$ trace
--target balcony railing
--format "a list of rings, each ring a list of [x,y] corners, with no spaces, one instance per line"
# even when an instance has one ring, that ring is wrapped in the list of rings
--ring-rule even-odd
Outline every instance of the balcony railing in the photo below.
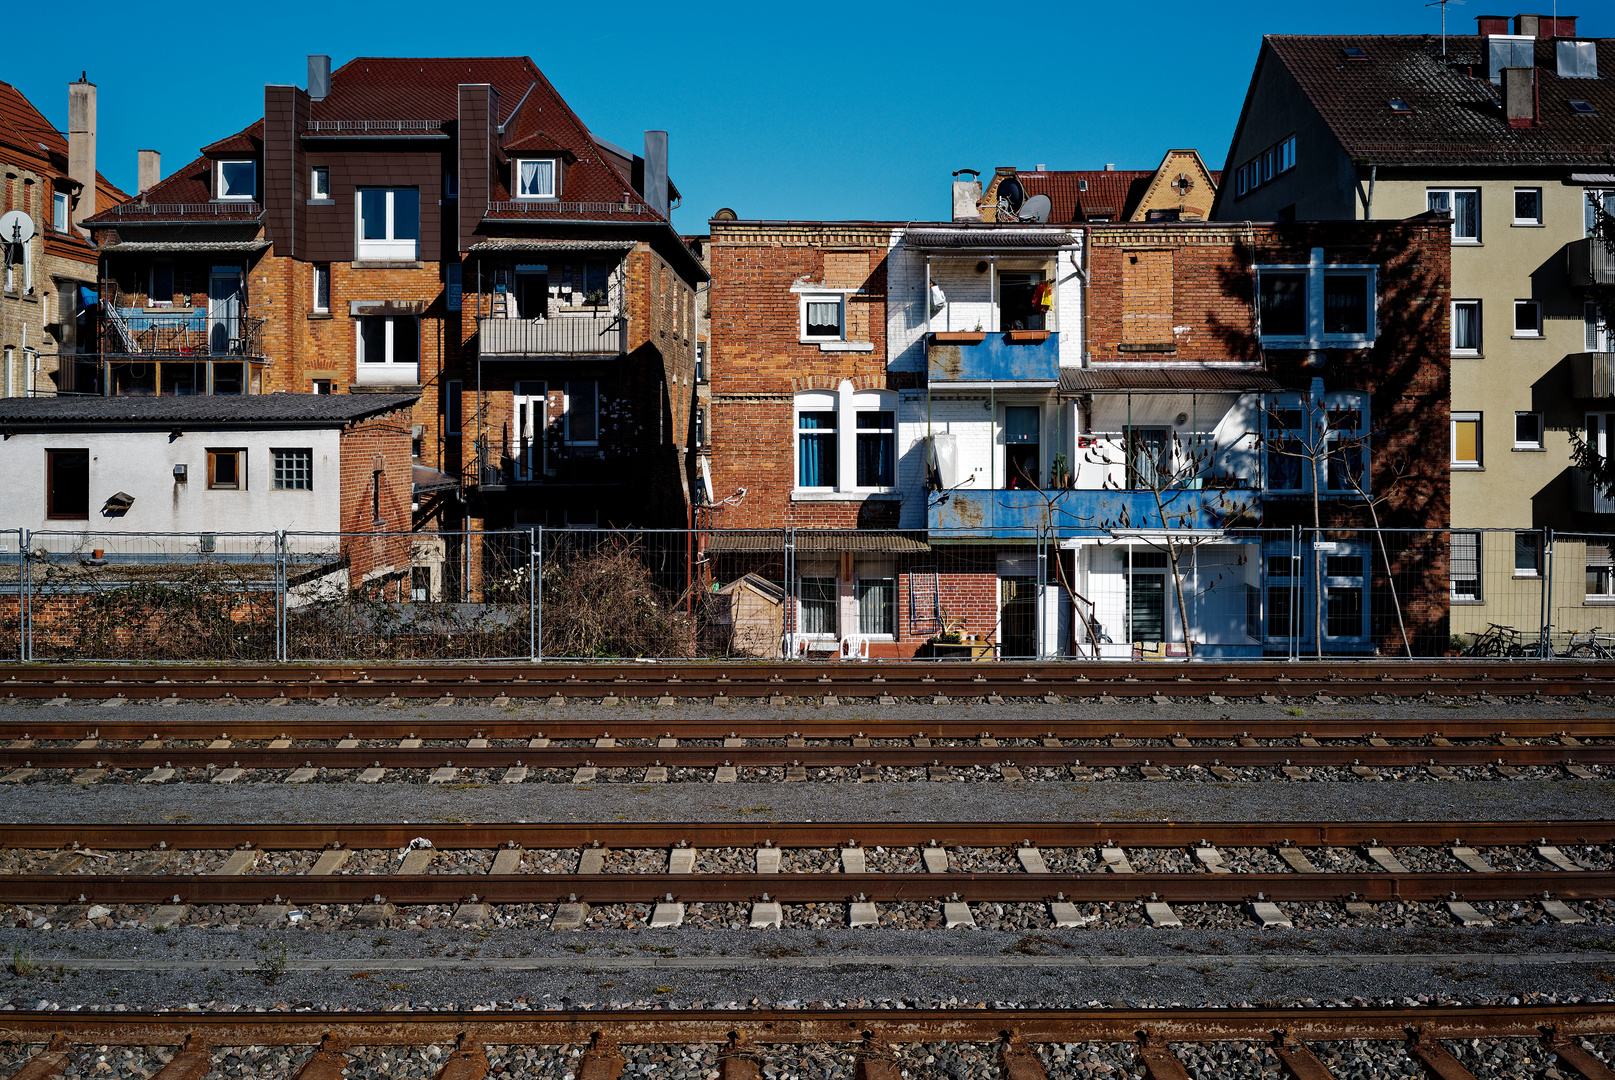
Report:
[[[222,356],[259,357],[263,355],[261,342],[264,320],[242,316],[215,316],[202,309],[184,308],[174,309],[122,307],[110,302],[103,307],[103,353],[114,354],[191,357]]]
[[[548,319],[536,320],[489,317],[479,318],[479,355],[484,358],[532,358],[548,356],[619,355],[626,352],[627,322],[625,317],[608,313],[596,315],[577,315],[561,314]]]
[[[933,541],[987,538],[1033,538],[1052,529],[1099,528],[1117,530],[1196,530],[1219,529],[1242,523],[1257,500],[1257,493],[1249,489],[1177,489],[1161,492],[1159,505],[1154,492],[1099,489],[1053,491],[1021,490],[976,490],[959,488],[929,495],[927,522]]]
[[[932,384],[959,383],[1057,383],[1059,376],[1059,333],[1040,331],[1010,331],[1006,332],[932,333],[927,342],[928,378]]]
[[[145,203],[134,201],[122,203],[108,209],[104,213],[123,218],[143,218],[159,220],[225,215],[260,215],[263,208],[260,203],[253,201],[226,201],[199,203]]]
[[[1567,269],[1570,285],[1578,287],[1615,284],[1615,255],[1597,238],[1589,236],[1566,245]]]
[[[646,216],[655,217],[655,213],[643,204],[635,202],[598,202],[525,199],[521,200],[502,200],[490,201],[487,205],[487,212],[492,213],[531,212],[608,214],[630,216]]]
[[[1571,469],[1572,483],[1573,507],[1577,512],[1599,514],[1615,514],[1615,499],[1605,496],[1593,481],[1591,474],[1584,469]]]
[[[444,121],[425,119],[398,119],[394,120],[312,120],[307,123],[305,133],[311,135],[348,135],[371,136],[436,134],[444,131]]]
[[[1602,399],[1615,397],[1615,352],[1585,352],[1570,355],[1571,393],[1572,398],[1591,399]]]

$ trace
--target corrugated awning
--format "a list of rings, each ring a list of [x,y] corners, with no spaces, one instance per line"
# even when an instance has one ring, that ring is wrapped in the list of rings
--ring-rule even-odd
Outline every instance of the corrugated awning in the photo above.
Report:
[[[1063,394],[1185,393],[1199,392],[1234,393],[1278,391],[1284,389],[1280,383],[1261,369],[1245,367],[1189,367],[1151,366],[1107,370],[1094,367],[1061,369],[1058,391]]]
[[[1068,231],[1011,226],[998,227],[988,226],[983,228],[909,229],[904,238],[904,246],[921,250],[1000,249],[1004,248],[1054,250],[1075,246],[1078,239]]]
[[[103,245],[98,249],[103,253],[172,253],[195,252],[237,252],[250,253],[270,249],[271,241],[258,239],[237,241],[122,241],[117,243]]]
[[[471,245],[467,251],[474,254],[488,253],[550,251],[558,252],[577,251],[604,251],[625,252],[633,249],[636,243],[629,241],[594,240],[583,239],[575,240],[540,238],[526,239],[495,239],[480,241]]]
[[[799,553],[838,553],[843,552],[901,554],[922,554],[930,551],[930,545],[914,535],[879,532],[816,530],[796,530],[795,535],[795,550]],[[734,533],[716,532],[707,535],[706,550],[712,553],[783,553],[786,535],[782,530],[750,533]]]
[[[412,468],[412,481],[414,491],[417,495],[458,489],[460,485],[459,478],[424,465],[414,464]]]

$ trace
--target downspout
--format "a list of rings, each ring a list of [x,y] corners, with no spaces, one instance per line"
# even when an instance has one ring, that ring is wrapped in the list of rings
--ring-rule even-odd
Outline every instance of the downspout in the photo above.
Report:
[[[1365,220],[1372,220],[1372,204],[1377,176],[1377,164],[1371,166],[1370,181],[1364,215]]]

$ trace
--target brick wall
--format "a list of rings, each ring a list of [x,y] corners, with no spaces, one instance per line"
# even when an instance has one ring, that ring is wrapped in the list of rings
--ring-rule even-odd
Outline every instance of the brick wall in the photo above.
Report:
[[[341,525],[344,534],[406,534],[411,530],[412,487],[409,413],[400,410],[368,418],[348,427],[340,438]],[[379,579],[393,582],[387,586],[395,592],[400,580],[406,596],[411,543],[408,535],[364,537],[344,535],[343,546],[352,586]]]

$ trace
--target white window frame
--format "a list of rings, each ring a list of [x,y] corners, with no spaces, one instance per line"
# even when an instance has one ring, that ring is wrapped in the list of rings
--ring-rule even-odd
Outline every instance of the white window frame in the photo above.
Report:
[[[1600,319],[1597,303],[1589,300],[1584,304],[1584,321],[1586,352],[1615,352],[1615,334],[1607,321]]]
[[[418,383],[420,350],[417,336],[417,362],[394,362],[396,327],[398,320],[402,319],[413,325],[419,336],[421,319],[415,316],[367,315],[355,317],[355,323],[366,318],[385,320],[385,359],[378,361],[365,358],[364,334],[357,324],[354,329],[356,366],[356,383]]]
[[[1512,221],[1513,226],[1531,227],[1542,226],[1544,221],[1543,189],[1539,187],[1522,187],[1516,186],[1514,190],[1515,199],[1514,214]],[[1537,203],[1537,215],[1533,218],[1521,218],[1518,214],[1518,195],[1523,192],[1531,192],[1536,195]]]
[[[898,420],[898,395],[890,391],[862,391],[853,394],[851,400],[850,425],[838,425],[838,446],[842,459],[838,473],[846,478],[842,489],[858,492],[892,492],[897,490],[898,471],[897,452]],[[892,473],[893,484],[888,485],[861,486],[857,484],[857,437],[859,433],[857,418],[858,412],[888,412],[892,414],[892,425],[890,433],[893,460]],[[850,434],[850,438],[841,439],[843,432]],[[878,429],[865,429],[874,434]]]
[[[255,159],[220,159],[215,164],[215,198],[222,201],[237,201],[250,202],[255,200],[257,195],[257,165]],[[224,171],[226,166],[246,164],[253,172],[252,191],[246,195],[225,193]]]
[[[1448,211],[1452,216],[1453,221],[1451,242],[1455,245],[1478,245],[1483,242],[1484,230],[1482,219],[1483,208],[1481,200],[1481,189],[1477,187],[1434,187],[1426,189],[1428,208],[1430,196],[1436,194],[1446,194],[1448,203]],[[1458,221],[1455,209],[1456,195],[1459,193],[1472,193],[1476,200],[1476,211],[1475,220],[1476,234],[1472,237],[1463,237],[1456,233]]]
[[[1372,607],[1371,591],[1373,566],[1370,547],[1365,543],[1353,541],[1337,541],[1335,551],[1314,551],[1314,558],[1320,560],[1319,579],[1324,594],[1322,607],[1323,615],[1318,629],[1323,642],[1365,644],[1369,641],[1369,626]],[[1330,632],[1327,593],[1330,588],[1356,588],[1361,596],[1361,616],[1357,633],[1336,635]],[[1355,575],[1329,574],[1329,559],[1353,556],[1360,560],[1361,573]]]
[[[320,314],[329,314],[331,297],[331,267],[329,263],[317,262],[312,264],[311,291],[311,311]],[[323,276],[325,286],[325,300],[321,301],[321,280]]]
[[[1449,602],[1460,604],[1479,604],[1484,602],[1485,591],[1483,586],[1484,568],[1484,533],[1471,530],[1455,530],[1449,533]],[[1475,559],[1474,590],[1459,591],[1457,579],[1454,575],[1453,567],[1457,564],[1453,549],[1457,547],[1456,539],[1461,536],[1473,538]]]
[[[368,186],[354,189],[355,261],[418,261],[421,238],[396,239],[395,205],[396,195],[401,190],[414,190],[417,195],[417,234],[422,231],[420,218],[419,189],[405,185],[400,187],[386,187]],[[386,195],[386,239],[364,239],[363,198],[365,191],[383,190]]]
[[[1543,550],[1543,533],[1533,530],[1517,530],[1514,536],[1514,554],[1512,576],[1519,579],[1536,579],[1542,576],[1544,555]],[[1535,562],[1533,566],[1522,569],[1519,564],[1519,545],[1522,537],[1529,537],[1534,543]]]
[[[900,589],[899,576],[890,562],[857,563],[854,569],[853,594],[857,608],[857,634],[861,640],[895,641],[898,622],[898,600]],[[889,582],[892,588],[891,627],[889,632],[864,632],[863,627],[864,613],[860,587],[866,582]]]
[[[1513,304],[1513,317],[1514,321],[1511,337],[1518,339],[1540,339],[1544,337],[1542,315],[1542,305],[1540,301],[1532,299],[1516,299]],[[1534,314],[1535,330],[1522,330],[1519,326],[1520,313],[1522,308],[1529,308]]]
[[[1516,411],[1513,448],[1517,450],[1543,450],[1543,414],[1529,411]],[[1536,436],[1534,440],[1522,441],[1519,435],[1519,421],[1520,417],[1530,417],[1534,419],[1536,424]]]
[[[845,294],[832,292],[822,293],[802,293],[799,297],[799,316],[800,342],[805,343],[834,342],[846,341],[846,331],[847,315]],[[809,303],[833,303],[837,306],[838,316],[838,331],[833,335],[810,335],[807,311]]]
[[[516,199],[526,201],[553,201],[558,199],[559,185],[559,161],[555,158],[518,158],[512,160],[512,185]],[[522,191],[521,166],[529,162],[547,162],[550,167],[550,183],[548,192],[526,192]]]
[[[1593,213],[1594,204],[1602,205],[1615,194],[1615,189],[1589,187],[1584,189],[1583,207],[1584,213],[1584,235],[1592,235]]]
[[[833,563],[810,563],[797,566],[795,635],[800,639],[808,641],[837,641],[841,636],[841,592],[839,572]],[[831,629],[827,631],[816,631],[810,632],[805,630],[804,585],[810,579],[817,581],[830,580],[832,590]]]
[[[1450,469],[1457,471],[1477,471],[1484,468],[1484,433],[1483,412],[1452,412],[1450,420],[1449,459]],[[1456,434],[1460,422],[1473,422],[1476,426],[1476,459],[1471,461],[1461,461],[1456,456],[1457,439]]]
[[[840,490],[839,482],[843,479],[841,463],[843,440],[838,394],[832,390],[798,392],[794,399],[792,414],[792,487],[795,492],[832,493]],[[837,484],[814,486],[800,485],[802,432],[800,418],[803,412],[829,412],[837,416],[837,425],[834,431],[836,452],[831,458],[836,462]]]
[[[329,166],[312,166],[310,172],[310,178],[309,199],[316,201],[333,201],[330,188]]]
[[[1452,356],[1467,357],[1478,357],[1482,355],[1484,346],[1483,323],[1483,302],[1479,299],[1456,299],[1451,302],[1450,331],[1450,352]],[[1457,342],[1457,308],[1462,307],[1473,307],[1475,314],[1474,324],[1476,333],[1476,341],[1474,347],[1460,347]]]
[[[71,204],[69,196],[66,192],[52,191],[52,226],[54,231],[58,233],[66,233],[70,230],[71,222]]]
[[[1378,267],[1372,264],[1334,264],[1324,262],[1324,248],[1313,248],[1309,264],[1275,264],[1257,266],[1258,286],[1254,303],[1259,338],[1263,346],[1270,348],[1301,349],[1328,348],[1367,348],[1373,345],[1377,336],[1378,308]],[[1260,327],[1261,298],[1260,277],[1262,273],[1305,275],[1306,333],[1299,335],[1264,334]],[[1331,276],[1367,276],[1368,296],[1366,334],[1331,334],[1324,331],[1325,309],[1325,280]]]

